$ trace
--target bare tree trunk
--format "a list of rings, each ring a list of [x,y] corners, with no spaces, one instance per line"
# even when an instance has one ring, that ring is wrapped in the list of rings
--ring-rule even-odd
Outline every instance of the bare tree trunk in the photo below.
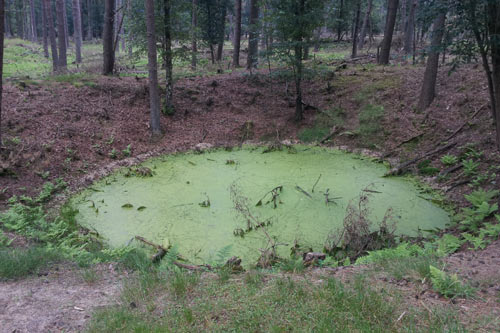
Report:
[[[303,36],[298,36],[299,38],[295,40],[294,54],[295,58],[295,73],[296,95],[296,99],[295,120],[300,121],[304,119],[303,110],[302,91],[301,84],[303,73],[303,61],[302,63],[303,55],[303,46],[302,44],[304,40]],[[303,17],[305,10],[305,0],[301,0],[296,8],[295,14],[297,18]]]
[[[352,40],[353,40],[352,53],[351,57],[354,58],[357,56],[357,44],[358,38],[359,22],[361,7],[361,0],[357,0],[357,6],[355,20],[354,28],[354,32]]]
[[[49,58],[48,44],[48,36],[47,21],[45,9],[44,0],[42,0],[42,26],[43,44],[44,56],[45,58]]]
[[[491,97],[491,101],[494,106],[495,114],[494,119],[496,127],[496,133],[497,149],[500,150],[500,44],[497,37],[500,35],[500,4],[496,1],[492,1],[488,3],[488,14],[487,18],[488,20],[487,28],[489,36],[489,42],[491,50],[492,74],[493,88],[494,96]]]
[[[409,14],[405,32],[404,45],[404,51],[406,55],[410,54],[412,51],[415,26],[415,15],[416,9],[418,2],[418,0],[412,0]]]
[[[91,18],[92,18],[91,12],[92,14],[91,7],[91,0],[87,0],[87,24],[88,22],[87,38],[90,42],[91,41],[93,37],[92,26]]]
[[[235,7],[235,20],[234,35],[233,62],[233,67],[240,67],[239,59],[240,55],[241,35],[241,22],[242,4],[242,0],[236,0]]]
[[[67,68],[66,40],[65,32],[64,9],[64,0],[56,0],[56,10],[58,30],[58,39],[59,55],[58,53],[59,58],[58,69],[61,70],[66,70]]]
[[[115,15],[115,19],[116,23],[114,26],[114,37],[115,43],[114,48],[115,56],[116,58],[116,52],[120,53],[119,52],[119,47],[116,46],[119,46],[121,25],[122,13],[122,12],[118,10],[121,8],[121,0],[115,0],[115,10],[114,8]]]
[[[52,61],[53,66],[53,70],[55,73],[58,69],[59,64],[56,39],[55,33],[54,22],[52,12],[52,8],[50,0],[43,0],[43,8],[45,13],[49,39],[50,41]]]
[[[7,38],[12,36],[12,26],[11,17],[13,17],[9,14],[10,10],[10,6],[7,0],[7,2],[5,5],[4,11],[5,15],[5,35]],[[6,1],[4,1],[5,4]]]
[[[431,49],[430,49],[423,81],[418,107],[418,109],[423,110],[427,108],[432,102],[435,96],[435,89],[439,60],[439,49],[444,34],[446,14],[447,13],[443,12],[435,19],[433,26]]]
[[[31,30],[32,40],[33,42],[37,42],[38,41],[37,28],[35,16],[35,7],[34,0],[30,0],[30,16]]]
[[[192,70],[195,70],[197,66],[197,36],[196,32],[197,26],[197,0],[192,0],[192,7],[191,28],[191,66]]]
[[[173,73],[172,56],[171,17],[171,0],[164,0],[164,26],[165,54],[166,85],[165,106],[165,114],[174,114],[173,95]]]
[[[70,44],[69,43],[69,38],[70,38],[69,34],[68,23],[66,5],[66,1],[64,0],[62,1],[62,5],[64,20],[64,35],[66,46],[66,48],[69,48]]]
[[[4,26],[5,16],[5,0],[0,0],[0,56],[0,152],[2,149],[2,132],[1,128],[2,112],[2,98],[3,88],[2,84],[3,74],[3,70],[4,36],[4,32],[5,24]]]
[[[259,5],[258,0],[250,0],[250,7],[249,30],[248,52],[247,63],[247,69],[257,68],[258,58],[258,41],[259,37],[257,23],[258,25],[259,11]]]
[[[340,5],[338,18],[337,29],[337,41],[340,41],[342,36],[343,24],[342,26],[343,18],[344,0],[340,0]]]
[[[400,15],[401,18],[400,23],[400,31],[406,31],[407,27],[407,2],[411,3],[414,0],[402,0],[400,4],[401,4]]]
[[[372,8],[372,4],[373,0],[368,0],[368,5],[367,10],[364,17],[362,26],[359,40],[358,49],[363,49],[368,29],[368,24],[370,19]]]
[[[155,25],[154,0],[145,0],[147,34],[148,56],[149,87],[150,109],[150,125],[153,136],[157,136],[161,135],[160,114],[160,103],[158,82],[157,63],[157,53],[156,46]]]
[[[388,5],[386,23],[383,40],[381,44],[381,48],[379,60],[379,64],[387,65],[389,63],[392,40],[397,13],[398,5],[399,0],[388,0]]]
[[[114,10],[115,0],[105,0],[104,26],[103,31],[103,75],[111,75],[114,70],[114,64],[115,60],[114,49],[113,30],[115,17],[114,16]]]
[[[219,38],[217,52],[217,61],[222,61],[223,53],[224,39],[226,22],[227,8],[228,7],[224,6],[222,12],[222,19],[221,21],[222,25]]]
[[[80,0],[73,0],[72,4],[73,16],[74,34],[76,53],[76,63],[81,63],[82,61],[81,51],[82,43],[82,30],[81,17],[80,4]]]
[[[315,32],[314,35],[314,52],[319,52],[320,48],[320,44],[321,38],[322,27],[318,27]]]

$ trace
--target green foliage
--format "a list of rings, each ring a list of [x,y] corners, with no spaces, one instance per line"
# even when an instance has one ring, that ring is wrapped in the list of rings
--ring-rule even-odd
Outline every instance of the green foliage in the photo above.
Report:
[[[316,115],[314,126],[310,128],[306,128],[300,131],[298,135],[299,139],[303,142],[307,143],[312,142],[316,142],[321,140],[327,136],[333,126],[342,126],[346,115],[345,110],[339,107],[337,107],[321,112]]]
[[[445,256],[454,253],[461,247],[464,242],[464,241],[455,236],[451,234],[444,234],[440,239],[435,242],[437,245],[437,250],[436,248],[437,255],[441,256]]]
[[[472,204],[472,207],[463,208],[461,213],[458,217],[460,221],[460,228],[467,231],[478,232],[481,226],[485,219],[494,213],[498,210],[498,204],[490,204],[489,201],[490,201],[499,194],[499,190],[491,191],[478,190],[480,191],[475,191],[468,195],[465,195],[466,200]]]
[[[429,270],[430,268],[431,282],[434,290],[442,295],[447,298],[468,298],[473,296],[475,292],[473,288],[461,282],[456,274],[451,275],[431,265],[430,264]]]
[[[443,164],[446,166],[451,166],[456,164],[457,162],[458,164],[458,159],[456,156],[447,154],[447,155],[442,156],[440,160],[441,160],[442,164]]]
[[[128,157],[131,156],[131,144],[128,144],[126,148],[122,150],[122,154],[124,157]]]
[[[302,259],[303,258],[298,257],[296,258],[291,258],[283,261],[279,263],[278,268],[279,266],[279,269],[285,272],[298,273],[303,272],[305,269],[304,263]]]
[[[51,249],[40,247],[32,247],[24,249],[0,249],[0,280],[5,279],[16,279],[24,277],[28,275],[35,274],[41,269],[45,268],[53,263],[62,261],[65,257],[56,249]]]
[[[464,195],[465,199],[475,207],[478,207],[485,202],[489,202],[499,195],[500,191],[497,190],[487,191],[481,189],[468,194]]]
[[[467,160],[461,161],[464,169],[464,174],[469,177],[474,176],[477,174],[477,170],[480,164],[477,162],[471,159]]]
[[[439,171],[439,169],[432,166],[431,165],[431,161],[429,160],[425,160],[417,164],[417,167],[421,175],[432,176],[438,173]]]
[[[484,237],[484,236],[480,234],[481,235],[477,237],[472,235],[468,233],[462,233],[462,235],[466,241],[467,241],[473,245],[473,249],[475,250],[484,249],[489,243]]]
[[[400,243],[397,247],[393,248],[389,248],[375,251],[369,251],[368,255],[358,258],[355,263],[357,265],[364,264],[377,263],[404,258],[412,257],[425,254],[425,250],[419,246],[414,244],[404,243]]]
[[[375,135],[380,133],[382,130],[381,122],[384,116],[384,107],[380,105],[366,104],[361,110],[359,116],[359,133],[364,143],[372,142]]]

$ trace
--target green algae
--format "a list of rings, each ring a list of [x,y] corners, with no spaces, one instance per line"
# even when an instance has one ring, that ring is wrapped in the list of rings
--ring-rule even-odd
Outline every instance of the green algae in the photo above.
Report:
[[[162,245],[175,244],[182,255],[193,262],[207,262],[215,260],[219,249],[229,249],[230,254],[239,256],[247,263],[254,262],[259,256],[259,250],[270,245],[263,229],[252,230],[241,237],[235,235],[235,230],[245,230],[247,226],[246,218],[236,210],[231,195],[231,189],[236,189],[240,196],[246,198],[252,214],[260,221],[272,221],[264,230],[278,242],[289,245],[280,247],[280,254],[287,256],[295,241],[305,248],[321,250],[329,234],[341,227],[349,202],[356,202],[364,189],[369,189],[370,219],[376,224],[382,220],[388,209],[392,209],[397,234],[416,235],[418,231],[445,227],[449,220],[448,214],[421,195],[418,186],[404,178],[382,177],[388,169],[383,164],[374,162],[370,159],[336,150],[317,147],[297,146],[295,154],[279,151],[263,154],[264,148],[249,147],[230,151],[219,150],[200,154],[192,152],[165,156],[148,161],[141,166],[154,170],[154,177],[128,177],[125,169],[98,182],[71,200],[79,211],[77,219],[80,224],[95,229],[113,246],[124,246],[137,234]],[[279,186],[283,187],[274,203],[268,192]],[[325,192],[333,202],[326,203]],[[256,206],[266,193],[261,205]]]

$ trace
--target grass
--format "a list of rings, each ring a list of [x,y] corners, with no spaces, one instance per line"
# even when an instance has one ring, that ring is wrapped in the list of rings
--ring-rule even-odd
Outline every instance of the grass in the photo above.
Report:
[[[192,332],[196,331],[233,332],[307,332],[311,331],[326,332],[354,332],[423,331],[443,331],[450,325],[460,326],[453,312],[429,314],[410,309],[401,303],[398,296],[392,291],[377,290],[359,275],[348,285],[330,277],[323,277],[316,281],[289,275],[279,276],[253,271],[234,277],[223,283],[208,276],[201,277],[195,274],[179,270],[176,274],[183,275],[182,281],[195,281],[186,285],[185,293],[180,298],[172,289],[171,276],[150,272],[143,272],[130,283],[125,286],[121,304],[97,310],[92,317],[88,332]],[[402,306],[409,313],[398,321]]]
[[[364,144],[373,143],[376,138],[380,139],[379,134],[383,129],[381,123],[383,119],[384,114],[385,110],[383,106],[371,104],[366,104],[361,110],[359,116],[359,129],[358,129],[361,140]]]
[[[338,107],[333,108],[320,113],[316,117],[315,122],[313,127],[304,129],[299,132],[298,136],[301,141],[307,143],[318,141],[324,138],[330,131],[333,126],[343,126],[345,119],[346,113],[342,108]]]
[[[8,248],[0,249],[0,280],[5,280],[16,279],[34,274],[56,262],[62,261],[63,257],[58,250],[50,249],[39,247],[33,247],[25,249],[10,249]]]

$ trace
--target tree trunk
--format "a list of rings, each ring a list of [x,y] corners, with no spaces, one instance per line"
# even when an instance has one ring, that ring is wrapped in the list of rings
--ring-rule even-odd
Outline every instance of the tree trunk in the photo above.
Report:
[[[362,26],[359,40],[358,49],[363,49],[368,29],[368,26],[371,14],[372,8],[372,4],[373,0],[368,0],[368,5],[367,10],[364,17]]]
[[[197,26],[197,0],[192,0],[192,7],[191,28],[191,66],[192,70],[195,70],[197,66],[197,36],[196,32]]]
[[[23,11],[24,13],[23,6],[23,2],[16,2],[18,3],[14,3],[15,16],[16,28],[16,34],[18,38],[23,38],[24,32],[24,28]]]
[[[68,23],[66,5],[66,0],[62,0],[62,5],[64,21],[64,36],[67,50],[69,47],[69,34]]]
[[[59,62],[58,57],[56,38],[55,33],[54,22],[52,12],[51,0],[43,0],[43,5],[47,23],[48,34],[50,42],[53,70],[55,73],[58,69]]]
[[[90,42],[92,40],[93,36],[92,27],[91,17],[92,18],[91,12],[92,14],[91,5],[91,0],[87,0],[87,26],[88,24],[87,31],[87,38]]]
[[[222,10],[222,14],[221,25],[219,33],[219,38],[217,52],[217,61],[222,61],[223,53],[224,40],[225,30],[225,26],[227,11],[227,7],[225,4]]]
[[[314,33],[314,52],[319,52],[320,48],[321,37],[322,27],[318,27]]]
[[[58,30],[58,45],[59,49],[58,60],[59,60],[58,67],[59,70],[66,70],[67,68],[66,40],[65,31],[65,24],[64,15],[65,7],[64,0],[56,0],[56,10]]]
[[[386,24],[384,32],[384,36],[383,40],[381,44],[381,49],[379,59],[379,64],[387,65],[389,63],[392,40],[397,13],[398,5],[399,0],[388,0],[388,7],[387,11]]]
[[[400,23],[400,30],[405,32],[407,27],[407,2],[410,3],[410,7],[413,0],[402,0],[400,4],[401,4],[400,15],[401,18]]]
[[[240,53],[241,35],[241,22],[242,4],[242,0],[234,0],[236,1],[235,5],[235,17],[234,36],[234,40],[233,45],[234,43],[233,54],[233,67],[240,67],[239,60]]]
[[[258,38],[259,40],[258,27],[259,9],[258,4],[259,6],[258,0],[250,0],[250,7],[249,30],[248,52],[247,63],[247,69],[257,68],[258,56]]]
[[[5,17],[5,35],[7,38],[12,36],[12,23],[11,19],[12,15],[10,15],[10,6],[8,2],[5,5],[4,9]]]
[[[114,26],[114,46],[115,58],[116,56],[116,52],[120,53],[119,52],[119,47],[118,47],[120,40],[120,35],[122,20],[122,11],[118,9],[120,9],[122,5],[121,0],[115,0],[115,10],[114,8],[115,16],[115,20],[116,24]]]
[[[171,26],[171,0],[164,0],[164,26],[165,54],[166,83],[165,110],[166,114],[174,114],[173,97],[173,77],[172,73],[173,69],[172,60],[172,40],[171,33],[172,35]]]
[[[32,40],[33,42],[37,42],[38,41],[37,28],[35,16],[35,7],[34,0],[30,0],[30,16],[31,30]]]
[[[295,59],[295,73],[296,95],[296,99],[295,120],[300,121],[304,118],[303,111],[302,93],[301,84],[303,73],[303,61],[302,63],[303,55],[303,48],[304,36],[296,36],[298,37],[295,41],[294,53]],[[305,11],[305,0],[300,0],[296,8],[295,16],[296,16],[298,20],[297,24],[301,24],[300,19],[303,18]]]
[[[48,42],[47,20],[46,16],[44,0],[42,0],[42,16],[42,27],[43,43],[44,57],[49,59]]]
[[[342,25],[343,20],[343,16],[344,0],[340,0],[340,5],[338,18],[337,29],[337,41],[340,41],[342,37],[343,23]]]
[[[443,12],[435,19],[433,26],[431,49],[430,49],[423,81],[421,91],[418,107],[419,110],[424,110],[431,104],[435,96],[435,89],[439,60],[439,48],[444,34],[446,14],[447,13]]]
[[[404,45],[404,51],[406,55],[410,54],[412,51],[415,26],[415,14],[418,1],[419,0],[412,0],[408,17],[408,19],[405,32]]]
[[[153,136],[157,136],[161,135],[160,116],[160,103],[158,82],[157,63],[157,53],[156,46],[155,25],[154,0],[145,0],[146,20],[147,35],[148,57],[149,87],[150,109],[150,125]],[[107,0],[109,7],[113,8],[113,0]],[[112,24],[110,29],[112,33]]]
[[[352,53],[351,57],[354,58],[357,56],[357,46],[358,38],[359,22],[361,7],[361,0],[357,0],[357,6],[355,20],[354,28],[354,32],[352,40],[353,40]]]
[[[488,13],[487,19],[488,21],[487,28],[489,36],[489,42],[491,51],[492,73],[493,89],[494,95],[491,101],[494,106],[495,114],[494,118],[496,127],[496,133],[497,149],[500,150],[500,44],[498,38],[500,34],[500,4],[496,1],[488,2]]]
[[[114,15],[115,0],[105,0],[104,26],[103,31],[103,75],[110,75],[113,73],[114,69],[115,56],[114,55],[114,43],[113,39]]]
[[[2,84],[3,74],[3,64],[4,36],[4,32],[5,24],[4,26],[5,16],[5,0],[0,0],[0,55],[0,152],[2,149],[2,133],[1,129],[2,111],[2,98],[3,88]]]
[[[75,43],[76,59],[76,63],[81,63],[82,61],[81,53],[82,41],[82,30],[81,17],[80,4],[80,0],[73,0],[72,5],[73,17],[74,35]]]

